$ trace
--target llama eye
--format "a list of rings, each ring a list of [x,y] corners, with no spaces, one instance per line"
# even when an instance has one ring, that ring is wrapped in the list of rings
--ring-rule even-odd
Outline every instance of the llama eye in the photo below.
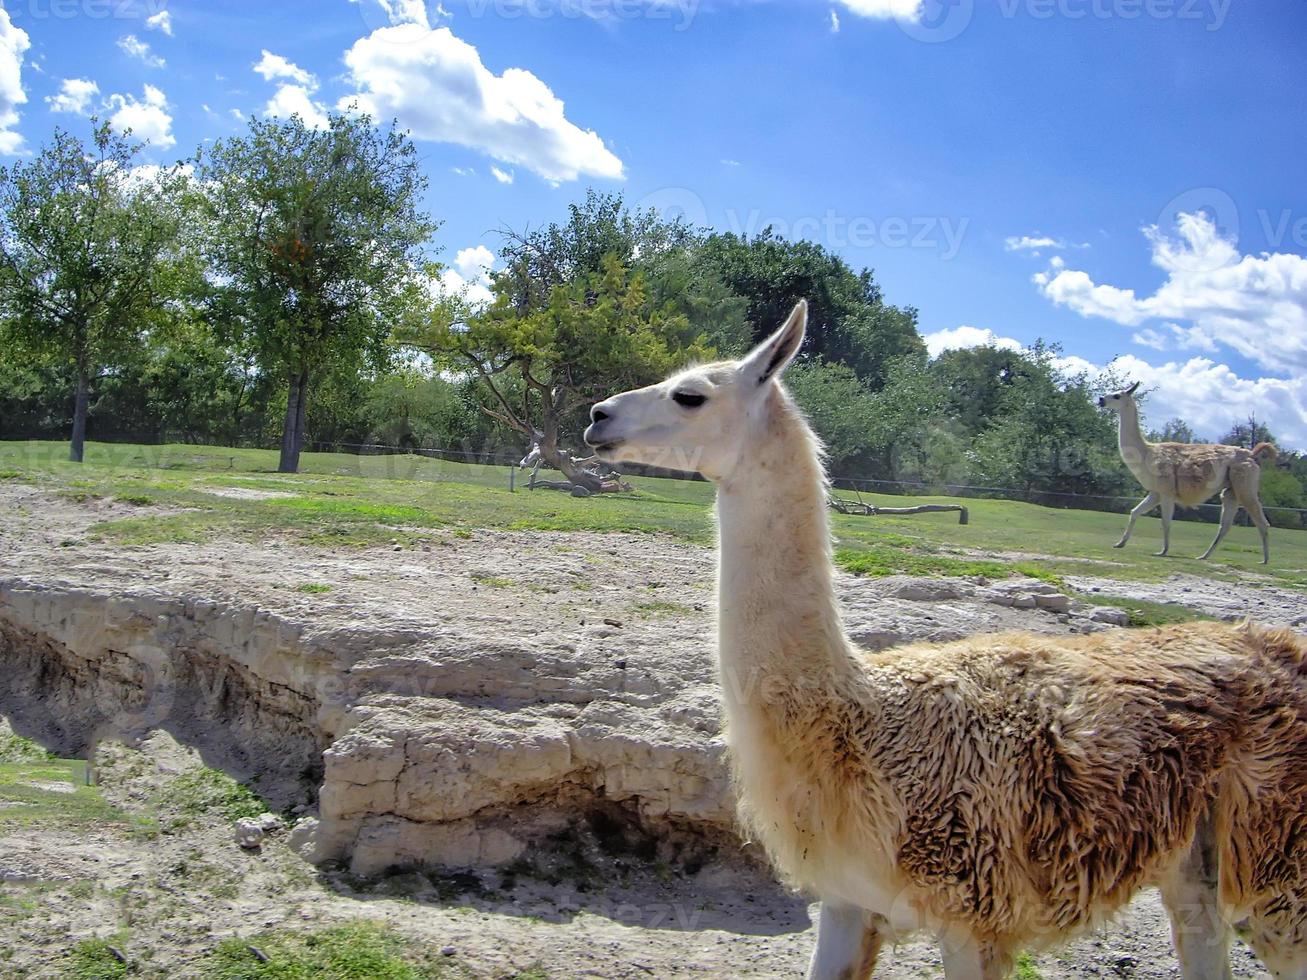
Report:
[[[703,395],[689,392],[679,391],[672,394],[672,399],[679,405],[686,408],[692,409],[700,407],[706,402],[707,398]]]

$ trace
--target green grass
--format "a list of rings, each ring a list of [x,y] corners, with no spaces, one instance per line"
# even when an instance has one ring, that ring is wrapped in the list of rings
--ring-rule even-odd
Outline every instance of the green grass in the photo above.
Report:
[[[253,791],[221,771],[201,766],[186,770],[170,781],[163,790],[169,802],[185,816],[200,816],[206,814],[217,814],[230,821],[257,816],[267,811],[268,807]]]
[[[331,549],[400,546],[465,537],[480,529],[661,533],[708,546],[713,542],[710,484],[632,477],[635,493],[578,499],[550,490],[508,492],[508,468],[453,463],[420,457],[304,453],[300,474],[277,474],[275,450],[87,443],[85,464],[67,463],[64,442],[0,442],[0,471],[79,501],[105,498],[153,508],[151,513],[117,517],[92,525],[86,538],[133,548],[169,542],[196,543],[224,537],[251,540],[275,538]],[[955,514],[862,517],[832,514],[839,565],[859,575],[1032,575],[1056,582],[1072,574],[1155,581],[1180,571],[1226,580],[1263,572],[1280,584],[1307,588],[1307,531],[1272,530],[1272,566],[1260,567],[1260,545],[1255,529],[1236,527],[1209,563],[1195,561],[1214,535],[1214,525],[1180,521],[1173,527],[1172,558],[1155,558],[1161,522],[1143,518],[1126,550],[1112,549],[1124,526],[1125,515],[1058,509],[1001,500],[967,500],[971,523],[959,526]],[[234,488],[276,491],[294,496],[239,500],[213,492]],[[902,506],[905,498],[864,494],[867,502]],[[953,498],[919,497],[911,503],[956,503]],[[493,588],[512,583],[486,581]]]
[[[272,932],[245,939],[231,939],[220,943],[204,961],[200,974],[206,980],[424,980],[446,976],[444,965],[433,951],[403,938],[378,923],[356,922],[309,933]]]
[[[1039,971],[1031,955],[1024,951],[1017,956],[1014,974],[1017,980],[1042,980],[1042,975]]]
[[[122,952],[120,941],[112,941],[96,938],[82,940],[74,945],[68,955],[68,962],[63,976],[69,980],[112,980],[129,975],[129,966],[112,953],[111,946]]]
[[[1117,608],[1125,610],[1129,617],[1129,626],[1135,627],[1160,626],[1211,619],[1211,617],[1195,609],[1183,605],[1114,597],[1095,594],[1081,594],[1076,597],[1091,605]]]
[[[933,553],[935,549],[930,546],[907,547],[870,543],[861,548],[840,548],[836,550],[835,561],[840,567],[856,575],[881,576],[900,574],[919,576],[983,576],[989,578],[1000,578],[1016,575],[1038,578],[1060,585],[1060,578],[1037,563],[1027,561],[1013,562],[966,558]]]
[[[641,617],[652,618],[667,615],[678,616],[687,614],[693,611],[690,607],[676,602],[656,600],[636,603],[633,608]]]
[[[333,588],[330,584],[309,582],[301,584],[296,587],[296,591],[309,594],[324,594],[330,592]]]
[[[0,833],[25,827],[84,826],[111,824],[128,825],[131,821],[127,815],[103,799],[97,787],[86,784],[86,762],[48,757],[44,759],[0,763],[0,803],[9,804],[0,807]]]
[[[54,758],[53,754],[49,752],[32,740],[15,734],[6,730],[0,729],[0,763],[18,763],[41,762]]]

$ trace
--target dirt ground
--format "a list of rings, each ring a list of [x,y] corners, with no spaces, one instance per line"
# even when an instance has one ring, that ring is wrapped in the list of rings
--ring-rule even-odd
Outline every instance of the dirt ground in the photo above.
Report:
[[[440,952],[450,977],[652,977],[789,978],[802,976],[813,941],[814,908],[743,862],[722,861],[693,870],[608,854],[592,840],[578,843],[581,859],[556,874],[401,874],[367,882],[303,863],[278,831],[256,852],[237,846],[230,819],[218,812],[179,816],[157,789],[199,762],[194,753],[160,733],[135,746],[103,745],[96,767],[101,792],[116,807],[167,829],[149,834],[114,821],[25,826],[0,823],[0,975],[70,977],[68,951],[87,936],[116,937],[136,976],[200,977],[205,953],[226,936],[250,937],[269,929],[306,929],[359,918],[375,919]],[[302,549],[277,541],[113,548],[88,542],[85,528],[113,516],[141,516],[142,508],[106,501],[79,502],[24,486],[0,484],[0,572],[97,588],[140,588],[205,597],[240,596],[274,610],[312,607],[316,618],[343,628],[362,617],[411,618],[424,597],[439,589],[443,617],[475,619],[479,629],[552,629],[613,619],[634,624],[627,642],[709,643],[712,553],[671,539],[628,535],[450,532],[420,551]],[[1154,893],[1144,893],[1109,928],[1028,961],[1023,978],[1177,977],[1167,924]],[[963,599],[886,607],[911,635],[944,636],[1017,625],[1065,632],[1066,620]],[[1250,610],[1266,621],[1291,622],[1304,614],[1302,595],[1253,582],[1212,588],[1168,583],[1155,591],[1221,617]],[[901,978],[943,975],[931,943],[916,940],[885,951],[877,976]],[[841,590],[854,634],[881,635],[889,627],[863,610],[887,602],[882,586],[841,577]],[[1266,977],[1246,949],[1235,947],[1235,977]],[[1137,586],[1105,578],[1073,584],[1122,596]],[[330,586],[330,592],[305,593],[305,584]]]

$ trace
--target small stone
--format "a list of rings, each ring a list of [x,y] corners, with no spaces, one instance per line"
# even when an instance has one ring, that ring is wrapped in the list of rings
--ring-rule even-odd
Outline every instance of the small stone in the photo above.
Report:
[[[1026,609],[1031,609],[1036,608],[1037,603],[1035,597],[1031,595],[1020,595],[1013,597],[1011,605],[1015,608]]]
[[[1112,607],[1098,607],[1091,612],[1089,618],[1094,622],[1115,626],[1126,626],[1129,622],[1129,615],[1125,610]]]
[[[444,945],[440,951],[442,956],[450,957],[455,955],[457,951],[455,946],[450,945]]]
[[[395,544],[392,549],[392,551],[397,552],[403,552],[403,546],[399,544]]]
[[[240,847],[251,850],[258,849],[262,846],[265,836],[265,831],[257,819],[243,818],[236,821],[234,832],[236,842]]]
[[[1069,611],[1071,603],[1070,597],[1060,593],[1049,593],[1034,596],[1036,606],[1049,611],[1061,613]]]

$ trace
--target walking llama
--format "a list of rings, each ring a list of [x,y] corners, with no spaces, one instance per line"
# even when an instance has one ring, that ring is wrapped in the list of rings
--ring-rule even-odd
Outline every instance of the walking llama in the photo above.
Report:
[[[605,459],[698,470],[716,483],[719,539],[719,655],[728,747],[744,825],[788,881],[821,899],[812,980],[861,980],[872,974],[882,942],[925,928],[937,935],[947,980],[992,980],[1007,973],[1020,949],[1050,945],[1105,921],[1146,884],[1161,887],[1185,978],[1228,978],[1228,922],[1237,927],[1278,978],[1307,978],[1307,644],[1291,632],[1207,623],[1069,637],[1014,633],[866,653],[849,645],[835,599],[821,446],[777,378],[802,345],[807,305],[800,303],[783,327],[741,361],[690,368],[660,384],[618,395],[595,406],[585,440]]]
[[[1274,460],[1278,451],[1269,443],[1260,443],[1252,450],[1226,445],[1171,443],[1149,443],[1144,437],[1134,396],[1138,382],[1125,389],[1098,399],[1099,406],[1119,413],[1119,447],[1124,462],[1148,494],[1131,512],[1125,533],[1113,547],[1123,548],[1131,536],[1137,519],[1159,503],[1164,542],[1159,557],[1168,555],[1172,517],[1176,503],[1190,508],[1204,502],[1220,491],[1222,507],[1220,525],[1212,543],[1199,559],[1206,561],[1227,534],[1241,505],[1248,513],[1260,532],[1264,564],[1269,563],[1269,525],[1259,500],[1260,459]]]

